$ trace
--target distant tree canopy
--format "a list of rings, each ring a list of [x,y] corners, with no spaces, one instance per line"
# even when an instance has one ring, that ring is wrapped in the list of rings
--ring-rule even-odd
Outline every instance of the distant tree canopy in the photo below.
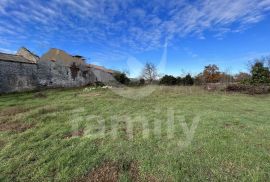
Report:
[[[163,76],[160,80],[160,84],[165,85],[192,85],[194,84],[194,80],[191,76],[190,74],[186,75],[186,76],[182,78],[180,77],[176,77],[175,79],[175,77],[171,75],[167,75]]]
[[[177,79],[174,77],[170,75],[167,75],[163,76],[160,80],[160,84],[167,85],[176,85],[177,83]]]
[[[144,85],[145,84],[145,80],[142,78],[140,78],[139,83],[140,85]]]
[[[251,75],[247,73],[241,72],[237,74],[236,73],[234,80],[237,82],[244,83],[248,82],[251,78]]]
[[[153,81],[157,79],[158,75],[156,67],[153,63],[146,63],[144,67],[142,72],[142,76],[141,77],[146,81],[151,84]]]
[[[219,70],[219,67],[216,65],[215,64],[211,65],[205,66],[203,73],[203,78],[206,83],[214,83],[219,82],[221,78],[221,74]]]
[[[194,78],[189,74],[183,77],[175,77],[171,75],[165,75],[158,81],[158,76],[157,69],[155,65],[151,63],[146,63],[142,71],[140,79],[136,81],[136,85],[143,85],[146,83],[154,84],[158,83],[164,85],[194,85],[192,84],[201,85],[211,83],[224,83],[228,84],[234,82],[245,84],[270,84],[270,57],[264,58],[255,60],[250,66],[250,74],[242,72],[234,76],[226,72],[221,72],[216,64],[212,64],[205,66],[203,72],[198,74]],[[123,84],[130,85],[131,87],[132,83],[124,72],[119,72],[114,74],[115,79],[119,82]]]
[[[122,72],[115,72],[113,75],[116,80],[120,83],[126,85],[128,85],[130,83],[130,79],[127,77],[126,73]]]
[[[264,61],[262,60],[257,60],[259,59],[255,60],[255,62],[251,67],[251,81],[253,84],[257,84],[270,83],[270,74],[269,67],[265,66]]]
[[[183,85],[193,85],[194,84],[194,80],[189,73],[188,75],[187,75],[182,79]]]

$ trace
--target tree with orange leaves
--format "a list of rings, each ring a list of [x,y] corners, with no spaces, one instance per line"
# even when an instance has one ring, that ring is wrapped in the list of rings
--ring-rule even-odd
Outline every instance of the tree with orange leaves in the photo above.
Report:
[[[221,74],[217,65],[213,64],[214,65],[209,64],[211,65],[205,66],[205,68],[203,72],[203,76],[206,83],[214,83],[219,82],[221,78]]]

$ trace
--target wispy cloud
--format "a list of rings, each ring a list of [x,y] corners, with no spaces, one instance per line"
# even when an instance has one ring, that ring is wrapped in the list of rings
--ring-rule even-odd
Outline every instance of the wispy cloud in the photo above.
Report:
[[[95,0],[91,1],[83,0],[69,0],[63,1],[59,0],[41,1],[36,0],[30,1],[0,0],[0,38],[7,38],[11,41],[16,41],[16,35],[23,35],[34,41],[43,41],[52,43],[56,40],[65,40],[85,42],[96,44],[102,44],[114,48],[125,48],[132,51],[141,51],[153,49],[161,47],[164,43],[165,39],[173,41],[176,38],[189,36],[193,36],[199,38],[205,38],[204,31],[213,31],[217,38],[221,38],[228,33],[242,31],[252,24],[259,22],[264,18],[266,11],[270,11],[270,0],[239,0],[235,1],[227,0],[197,0],[191,3],[187,0],[173,1],[162,0],[144,1],[139,1],[125,0]],[[234,25],[232,29],[231,25]]]
[[[16,51],[8,49],[2,48],[0,48],[0,52],[6,53],[9,54],[15,54],[16,52]]]

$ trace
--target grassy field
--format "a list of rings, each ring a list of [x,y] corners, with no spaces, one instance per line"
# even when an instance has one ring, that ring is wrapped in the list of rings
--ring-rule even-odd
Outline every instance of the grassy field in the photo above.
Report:
[[[21,93],[4,95],[0,96],[0,181],[89,181],[93,180],[128,181],[269,181],[270,173],[270,95],[253,96],[219,92],[207,92],[195,87],[157,87],[153,93],[146,97],[134,100],[119,96],[110,90],[100,88],[93,90],[78,89],[64,90],[46,90],[42,94],[32,93]],[[174,124],[169,127],[166,123],[174,117]],[[98,121],[103,121],[105,128],[97,126]],[[132,131],[127,129],[131,122],[133,127]],[[156,124],[160,122],[160,130]],[[118,131],[115,135],[115,125]]]

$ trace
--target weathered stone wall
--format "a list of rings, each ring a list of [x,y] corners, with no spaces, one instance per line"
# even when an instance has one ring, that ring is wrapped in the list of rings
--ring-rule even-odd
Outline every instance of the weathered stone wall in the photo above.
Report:
[[[103,70],[92,68],[91,69],[91,73],[92,71],[95,77],[95,82],[101,82],[105,84],[109,84],[115,82],[115,81],[114,77],[110,74],[106,72]]]
[[[16,62],[4,61],[0,61],[0,93],[5,93],[21,91],[33,90],[36,89],[38,84],[37,79],[37,66],[36,64],[26,63]]]
[[[68,65],[61,62],[47,61],[38,61],[38,64],[32,63],[14,62],[8,61],[0,61],[0,93],[18,92],[23,91],[39,89],[46,88],[65,88],[85,86],[97,82],[102,82],[105,84],[109,84],[114,81],[113,76],[105,71],[90,67],[89,65],[83,64],[74,64]]]
[[[38,67],[38,77],[39,87],[47,87],[51,88],[64,87],[78,87],[87,85],[95,82],[95,77],[92,71],[85,65],[76,65],[75,63],[69,66],[64,64],[60,62],[46,61],[41,61],[37,63]]]

